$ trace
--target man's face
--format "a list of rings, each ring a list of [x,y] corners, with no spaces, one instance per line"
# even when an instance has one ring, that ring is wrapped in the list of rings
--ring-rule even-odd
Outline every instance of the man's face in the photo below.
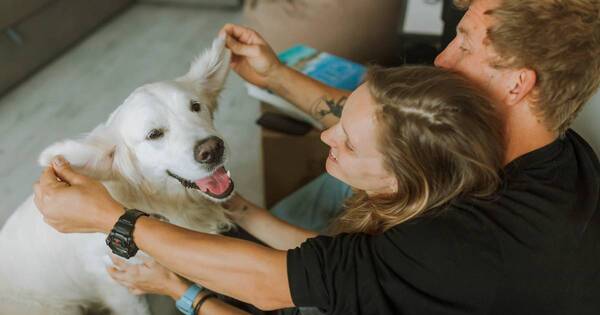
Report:
[[[456,71],[464,75],[477,84],[492,96],[494,100],[502,102],[505,97],[506,86],[507,82],[502,78],[506,76],[506,71],[501,71],[493,67],[491,63],[496,56],[491,44],[487,38],[487,29],[492,25],[493,21],[491,17],[485,14],[486,11],[494,8],[499,4],[499,0],[475,0],[471,5],[460,22],[457,28],[457,35],[444,51],[439,54],[434,62],[436,66]]]

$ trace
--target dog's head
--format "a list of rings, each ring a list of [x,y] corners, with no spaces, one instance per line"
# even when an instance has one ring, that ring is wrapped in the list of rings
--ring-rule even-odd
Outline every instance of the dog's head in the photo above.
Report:
[[[229,52],[224,46],[224,39],[220,37],[213,42],[212,47],[199,56],[192,64],[187,74],[174,80],[148,84],[136,89],[106,121],[80,140],[67,140],[53,144],[42,152],[39,161],[42,166],[48,165],[53,156],[62,155],[79,171],[94,178],[106,181],[124,180],[135,186],[143,187],[149,191],[172,193],[201,194],[214,201],[224,201],[233,193],[233,183],[223,165],[229,156],[228,148],[213,126],[213,113],[217,105],[217,100],[229,70]]]

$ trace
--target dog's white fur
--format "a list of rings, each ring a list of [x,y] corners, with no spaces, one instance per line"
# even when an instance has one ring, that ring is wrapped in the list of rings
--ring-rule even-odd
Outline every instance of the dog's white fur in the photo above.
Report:
[[[187,74],[174,80],[148,84],[136,89],[113,113],[106,122],[100,125],[82,139],[58,142],[45,149],[39,159],[41,166],[47,166],[53,157],[62,155],[80,172],[102,181],[114,198],[129,208],[135,208],[165,216],[174,224],[204,232],[216,233],[231,225],[223,208],[210,197],[199,191],[182,187],[180,182],[166,174],[166,170],[193,181],[210,175],[210,171],[194,160],[193,153],[197,141],[217,134],[212,122],[212,114],[228,72],[230,53],[224,46],[224,38],[220,37],[213,42],[212,47],[199,56],[192,64]],[[0,232],[0,315],[41,314],[81,314],[87,309],[98,305],[109,308],[113,314],[139,315],[150,314],[145,299],[133,295],[110,278],[105,270],[108,249],[104,242],[105,234],[60,234],[45,224],[30,196],[13,214]],[[159,127],[165,131],[164,137],[156,140],[147,140],[148,131]],[[190,100],[197,100],[201,105],[201,112],[190,111]],[[226,147],[225,158],[229,154]]]

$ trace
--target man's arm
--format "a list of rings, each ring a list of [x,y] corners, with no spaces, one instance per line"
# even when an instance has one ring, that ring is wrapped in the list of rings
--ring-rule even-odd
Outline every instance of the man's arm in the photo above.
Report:
[[[243,240],[193,231],[146,217],[137,220],[133,235],[136,245],[169,270],[211,289],[249,303],[263,309],[275,309],[293,306],[287,275],[287,252],[274,249]],[[63,158],[53,160],[53,166],[45,169],[39,181],[34,186],[35,193],[34,202],[44,217],[44,221],[60,232],[67,233],[77,232],[82,233],[100,232],[108,234],[124,211],[123,206],[114,200],[100,182],[76,173]]]
[[[297,247],[307,239],[318,236],[316,232],[304,229],[290,224],[274,216],[266,209],[259,207],[240,196],[238,194],[225,204],[227,209],[231,211],[231,215],[236,223],[252,235],[260,240],[269,246],[279,250],[285,250]]]
[[[136,245],[162,265],[180,275],[215,291],[251,304],[265,310],[269,310],[293,306],[287,275],[287,263],[286,252],[265,247],[251,242],[219,235],[214,235],[196,232],[146,217],[138,219],[133,235]],[[109,228],[105,228],[103,232],[107,233]]]

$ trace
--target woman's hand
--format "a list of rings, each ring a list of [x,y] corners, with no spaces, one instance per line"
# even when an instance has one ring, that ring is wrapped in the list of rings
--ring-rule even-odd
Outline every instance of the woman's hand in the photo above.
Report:
[[[111,255],[111,259],[114,265],[107,268],[109,275],[120,284],[128,288],[131,293],[136,295],[145,294],[156,294],[169,296],[177,301],[186,291],[192,283],[180,277],[163,266],[150,257],[142,257],[143,264],[135,265],[129,264],[121,258]]]
[[[242,223],[247,216],[248,212],[250,208],[245,199],[240,195],[236,191],[232,197],[222,204],[223,208],[227,210],[226,214],[232,221],[238,225],[242,225]]]
[[[53,160],[52,165],[46,168],[39,179],[34,185],[34,202],[44,217],[45,222],[60,232],[69,233],[103,232],[108,233],[124,211],[123,207],[112,198],[104,186],[99,182],[75,172],[64,158],[58,157]]]
[[[284,67],[271,47],[257,32],[248,28],[233,24],[227,24],[221,29],[220,34],[226,35],[226,45],[232,52],[231,65],[232,69],[248,82],[263,88],[269,88],[276,80],[278,70]]]

